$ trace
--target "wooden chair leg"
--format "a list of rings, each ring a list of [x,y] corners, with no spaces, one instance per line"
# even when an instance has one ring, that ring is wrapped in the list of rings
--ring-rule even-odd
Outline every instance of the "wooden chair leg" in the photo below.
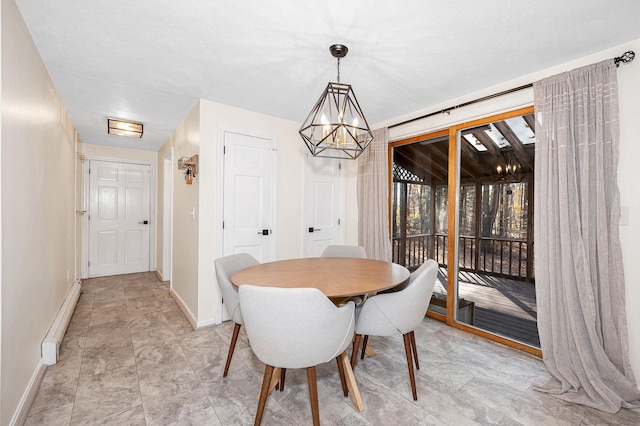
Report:
[[[281,374],[281,368],[279,367],[273,367],[271,376],[267,392],[267,396],[274,390],[272,389],[277,389],[280,382]],[[260,392],[256,396],[256,400],[259,401],[260,396]]]
[[[412,350],[413,350],[413,358],[415,363],[416,369],[420,370],[419,362],[415,337],[414,331],[412,331],[408,334],[410,334]]]
[[[404,341],[405,350],[409,372],[410,379],[411,383],[413,398],[415,400],[417,400],[417,393],[414,373],[412,357],[411,340],[409,333],[403,335]]]
[[[364,337],[360,360],[364,359],[368,342],[369,335],[365,335]]]
[[[227,376],[230,364],[238,337],[241,326],[240,324],[236,323],[235,323],[230,345],[226,362],[223,374],[223,378]]]
[[[269,393],[269,389],[274,367],[266,365],[262,384],[260,393],[258,406],[255,419],[254,426],[260,426],[262,418],[266,402],[266,399]]]
[[[352,369],[355,368],[357,361],[357,356],[360,343],[362,336],[363,335],[355,334],[351,359],[351,365]]]
[[[286,373],[286,369],[282,367],[281,372],[279,385],[279,389],[281,393],[284,389],[284,386]]]
[[[307,373],[309,392],[312,412],[313,422],[313,426],[319,426],[320,424],[319,413],[318,398],[316,376],[316,371],[315,367],[307,367]]]
[[[343,365],[346,380],[349,392],[355,408],[362,412],[364,411],[364,405],[361,397],[359,391],[348,356],[346,351],[337,356],[339,360]]]
[[[336,358],[336,360],[338,367],[342,387],[344,395],[346,398],[348,395],[348,389],[346,380],[345,375],[344,367],[339,358]]]

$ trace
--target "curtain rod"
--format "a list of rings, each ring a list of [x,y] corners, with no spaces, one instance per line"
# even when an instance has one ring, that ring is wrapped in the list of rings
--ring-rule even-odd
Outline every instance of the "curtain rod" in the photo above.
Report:
[[[529,83],[521,86],[496,93],[472,100],[434,112],[410,119],[388,126],[389,129],[406,124],[408,123],[444,113],[449,114],[451,110],[463,107],[505,95],[526,89],[533,87],[533,83]],[[628,51],[618,57],[613,58],[616,67],[619,67],[620,63],[630,63],[635,57],[634,51]]]

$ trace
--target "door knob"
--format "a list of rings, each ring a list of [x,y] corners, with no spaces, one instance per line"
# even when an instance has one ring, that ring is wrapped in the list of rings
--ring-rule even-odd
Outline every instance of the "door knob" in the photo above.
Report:
[[[145,225],[149,223],[149,222],[148,220],[144,220],[144,221],[139,222],[139,224],[145,224]]]
[[[257,234],[259,235],[263,235],[267,236],[271,234],[271,230],[269,229],[263,229],[263,230],[258,232]]]
[[[309,227],[308,230],[309,234],[310,233],[321,231],[321,229],[312,227]]]

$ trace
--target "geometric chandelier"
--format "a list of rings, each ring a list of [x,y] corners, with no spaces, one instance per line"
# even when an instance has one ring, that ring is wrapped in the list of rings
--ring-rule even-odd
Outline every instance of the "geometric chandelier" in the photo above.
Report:
[[[367,147],[373,139],[372,133],[358,103],[354,93],[350,85],[340,83],[340,59],[346,56],[348,48],[340,43],[330,46],[330,53],[337,58],[337,83],[330,82],[300,128],[299,132],[311,154],[315,157],[321,157],[347,159],[356,159]]]

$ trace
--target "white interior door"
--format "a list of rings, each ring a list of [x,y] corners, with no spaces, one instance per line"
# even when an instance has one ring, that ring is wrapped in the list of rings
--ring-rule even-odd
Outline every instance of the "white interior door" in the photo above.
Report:
[[[341,161],[334,159],[313,157],[309,153],[306,160],[305,207],[305,213],[306,257],[319,257],[328,244],[343,244],[344,236],[342,220],[344,216],[342,198],[342,170]]]
[[[150,233],[150,166],[137,164],[91,160],[89,167],[89,256],[88,273],[90,277],[149,271]]]
[[[230,132],[224,132],[224,162],[223,241],[223,254],[248,253],[261,262],[275,260],[274,212],[275,200],[274,174],[275,170],[275,145],[273,140]]]

